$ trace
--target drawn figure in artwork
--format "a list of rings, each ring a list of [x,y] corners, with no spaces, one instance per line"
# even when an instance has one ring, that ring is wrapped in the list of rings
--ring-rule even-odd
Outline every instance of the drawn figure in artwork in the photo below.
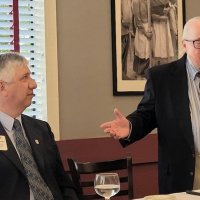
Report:
[[[173,46],[175,57],[174,59],[177,59],[178,55],[178,27],[177,23],[178,19],[177,12],[177,1],[175,0],[170,0],[169,3],[169,22],[171,34]]]
[[[152,24],[153,32],[153,63],[151,64],[155,65],[167,63],[177,58],[177,28],[176,19],[177,21],[176,12],[176,7],[174,3],[175,2],[168,1],[167,3],[159,4],[158,6],[156,5],[151,7]]]
[[[152,67],[158,65],[170,62],[178,58],[178,27],[177,23],[178,19],[177,14],[177,0],[121,0],[121,37],[122,59],[122,80],[141,80],[146,79],[146,73],[147,69]]]
[[[147,0],[133,0],[133,7],[135,18],[136,29],[135,38],[135,43],[134,41],[135,47],[135,54],[133,66],[133,70],[137,73],[138,76],[137,79],[141,79],[145,77],[146,70],[147,70],[150,64],[150,55],[151,47],[150,42],[151,44],[152,33],[150,29],[148,18],[148,12]]]
[[[132,0],[121,0],[121,39],[122,57],[122,79],[125,80],[129,79],[128,74],[128,62],[133,62],[134,48],[133,44],[134,38],[134,22],[133,24],[134,19],[132,3]]]

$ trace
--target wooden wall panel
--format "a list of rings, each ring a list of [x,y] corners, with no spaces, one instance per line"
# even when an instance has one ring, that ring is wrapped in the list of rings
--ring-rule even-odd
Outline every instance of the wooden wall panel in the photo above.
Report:
[[[133,176],[135,197],[137,198],[152,194],[158,194],[158,186],[157,163],[157,134],[150,134],[142,140],[141,140],[123,149],[118,141],[112,138],[108,137],[100,138],[80,139],[66,140],[58,141],[57,143],[61,156],[65,169],[68,170],[66,159],[70,157],[78,161],[86,162],[87,161],[94,161],[109,160],[121,158],[127,155],[131,155],[133,159],[133,171],[134,175]]]

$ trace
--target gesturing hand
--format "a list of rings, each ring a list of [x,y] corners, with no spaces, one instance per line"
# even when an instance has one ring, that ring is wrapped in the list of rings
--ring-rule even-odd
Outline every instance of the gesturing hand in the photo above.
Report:
[[[100,125],[101,128],[103,128],[105,133],[109,133],[108,134],[116,139],[126,138],[129,134],[129,122],[120,111],[116,108],[114,110],[115,119],[112,121],[106,122]]]

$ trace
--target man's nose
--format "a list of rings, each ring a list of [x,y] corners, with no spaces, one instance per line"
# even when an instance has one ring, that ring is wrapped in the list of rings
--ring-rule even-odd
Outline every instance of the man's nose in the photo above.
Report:
[[[37,84],[35,80],[36,79],[32,79],[32,77],[29,84],[30,88],[35,89],[37,88]]]

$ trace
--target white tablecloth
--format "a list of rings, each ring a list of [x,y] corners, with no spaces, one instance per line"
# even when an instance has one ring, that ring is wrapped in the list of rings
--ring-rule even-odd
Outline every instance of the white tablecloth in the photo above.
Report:
[[[182,193],[177,193],[171,194],[175,196],[176,196],[176,200],[200,200],[200,196],[195,195],[187,194],[184,192]],[[145,198],[141,198],[139,199],[134,199],[137,200],[145,200]],[[196,190],[199,192],[200,192],[200,190]]]

